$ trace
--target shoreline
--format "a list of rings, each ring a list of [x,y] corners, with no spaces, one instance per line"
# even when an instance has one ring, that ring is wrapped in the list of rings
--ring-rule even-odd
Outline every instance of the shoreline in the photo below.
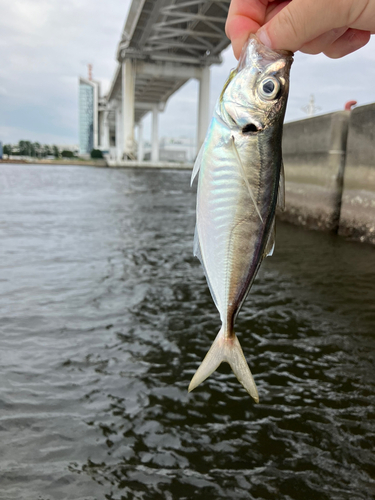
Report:
[[[28,164],[32,165],[33,164],[48,165],[83,166],[87,166],[108,167],[106,160],[79,160],[72,158],[73,159],[60,160],[62,159],[56,160],[51,160],[37,159],[33,160],[7,159],[0,159],[0,164],[23,164],[27,165]]]

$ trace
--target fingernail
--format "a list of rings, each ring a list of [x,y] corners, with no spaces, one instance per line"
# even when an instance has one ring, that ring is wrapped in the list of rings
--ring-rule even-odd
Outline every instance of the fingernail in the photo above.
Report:
[[[271,41],[266,30],[263,28],[261,28],[256,34],[261,42],[266,46],[270,48],[272,48],[271,45]]]

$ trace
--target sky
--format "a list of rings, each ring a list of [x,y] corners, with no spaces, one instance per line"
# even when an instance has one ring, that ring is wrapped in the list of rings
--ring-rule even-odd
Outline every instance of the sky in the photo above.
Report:
[[[30,140],[48,144],[73,145],[78,143],[78,76],[87,76],[87,64],[93,64],[93,77],[101,82],[104,93],[108,89],[116,68],[115,54],[131,0],[107,0],[103,2],[86,0],[0,0],[0,141],[4,143],[16,143],[20,140]],[[323,55],[314,56],[296,53],[291,75],[291,86],[286,121],[292,121],[307,117],[301,108],[307,105],[310,95],[314,94],[320,114],[340,110],[348,100],[357,100],[359,106],[375,101],[375,36],[368,45],[355,53],[338,60],[332,60]],[[170,98],[164,112],[160,115],[159,136],[196,138],[198,83],[192,79]],[[223,53],[223,65],[211,66],[211,94],[210,105],[212,110],[230,69],[236,66],[236,61],[229,46]],[[151,120],[149,116],[144,119],[145,139],[149,138]]]

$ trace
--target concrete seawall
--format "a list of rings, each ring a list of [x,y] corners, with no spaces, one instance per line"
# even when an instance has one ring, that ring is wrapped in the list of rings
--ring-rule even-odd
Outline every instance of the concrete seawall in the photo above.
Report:
[[[339,230],[339,234],[375,244],[375,104],[358,107],[351,112],[348,135],[343,194]]]
[[[283,152],[286,182],[286,209],[279,218],[315,229],[330,230],[346,236],[375,244],[375,104],[359,107],[352,111],[342,111],[290,123],[284,124]]]
[[[345,161],[348,124],[350,115],[350,111],[342,111],[290,123],[284,124],[283,150],[286,184],[286,211],[280,216],[285,220],[315,228],[338,231]]]

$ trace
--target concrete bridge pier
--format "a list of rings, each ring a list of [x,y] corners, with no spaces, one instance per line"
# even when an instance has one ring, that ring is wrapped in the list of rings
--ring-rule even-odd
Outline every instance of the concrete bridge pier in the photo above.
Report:
[[[125,59],[122,63],[122,139],[123,153],[119,159],[123,158],[126,159],[134,159],[135,155],[134,130],[135,92],[135,70],[134,65],[131,59]]]
[[[103,117],[102,126],[101,130],[102,130],[101,146],[105,151],[109,151],[110,145],[110,139],[109,118],[109,111],[106,111],[102,113]]]
[[[153,106],[152,113],[152,140],[151,161],[154,162],[158,162],[159,160],[159,147],[158,126],[158,108],[156,104]]]
[[[142,162],[144,157],[144,152],[143,133],[143,123],[141,119],[140,122],[138,124],[138,145],[137,158],[138,162]]]
[[[123,155],[122,136],[122,110],[120,104],[121,103],[118,103],[115,109],[115,128],[116,134],[115,132],[116,148],[116,154],[117,160],[121,160]]]

